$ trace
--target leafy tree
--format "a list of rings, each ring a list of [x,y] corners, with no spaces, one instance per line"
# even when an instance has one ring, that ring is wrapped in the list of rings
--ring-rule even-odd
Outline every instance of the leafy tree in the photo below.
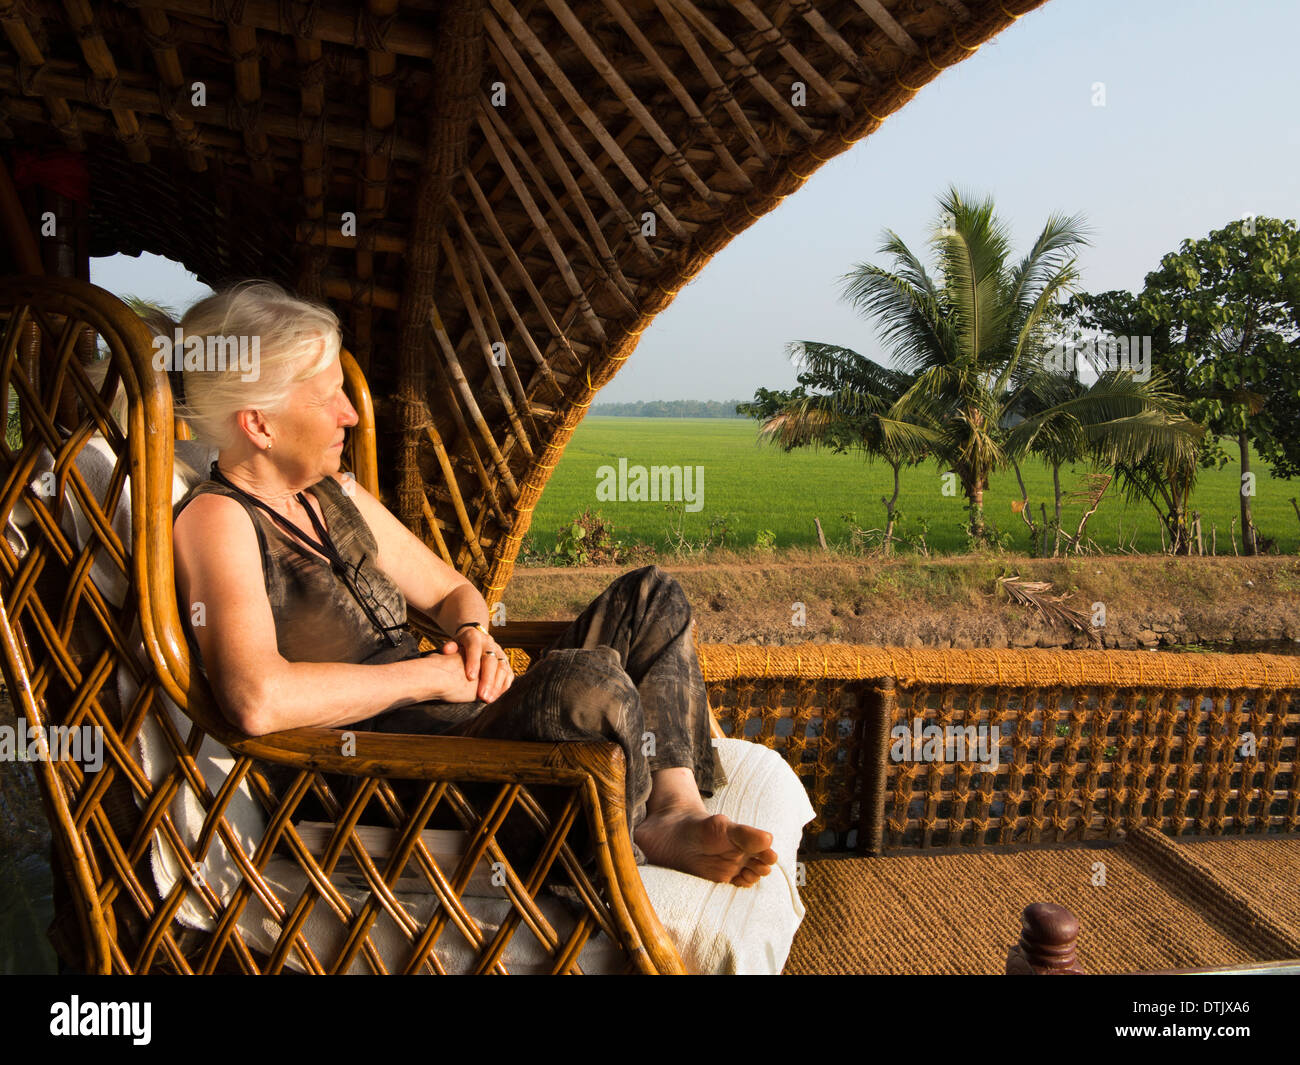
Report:
[[[876,319],[880,338],[911,385],[878,416],[882,444],[900,454],[929,453],[958,476],[969,505],[972,535],[978,543],[985,538],[983,498],[992,474],[1037,448],[1078,444],[1098,463],[1139,462],[1150,454],[1185,455],[1195,450],[1195,428],[1180,414],[1178,397],[1167,390],[1163,379],[1139,381],[1122,369],[1104,372],[1088,387],[1075,390],[1048,358],[1057,305],[1078,280],[1074,250],[1086,242],[1080,219],[1051,215],[1029,252],[1013,266],[1008,232],[995,215],[991,199],[972,203],[952,188],[940,199],[941,215],[931,237],[938,273],[937,281],[898,235],[888,230],[881,251],[894,257],[894,270],[863,263],[847,276],[847,296],[859,310]]]
[[[1171,329],[1142,308],[1139,297],[1122,289],[1095,294],[1077,293],[1058,312],[1061,334],[1075,340],[1089,332],[1111,337],[1151,338],[1150,369],[1164,379],[1172,392],[1187,399],[1194,391],[1184,364],[1173,356],[1174,346]],[[1172,553],[1187,554],[1191,545],[1190,500],[1205,453],[1203,442],[1194,450],[1152,450],[1135,461],[1120,461],[1112,464],[1116,480],[1129,502],[1146,502],[1152,506],[1169,535]],[[1056,481],[1059,514],[1059,476]]]
[[[1300,419],[1295,418],[1300,395],[1300,235],[1294,221],[1259,218],[1230,224],[1199,240],[1184,240],[1178,252],[1167,254],[1147,279],[1139,306],[1158,326],[1168,329],[1173,340],[1168,358],[1185,380],[1193,417],[1210,429],[1204,460],[1221,466],[1228,460],[1219,439],[1234,436],[1239,447],[1241,480],[1240,503],[1244,554],[1256,554],[1257,545],[1251,510],[1254,477],[1251,473],[1251,445],[1279,476],[1290,477],[1300,471]]]

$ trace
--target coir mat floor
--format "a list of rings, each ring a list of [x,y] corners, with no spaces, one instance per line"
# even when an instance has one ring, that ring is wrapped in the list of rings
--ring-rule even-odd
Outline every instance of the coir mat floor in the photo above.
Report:
[[[1174,840],[1146,827],[1117,844],[999,853],[957,853],[809,861],[803,898],[808,910],[783,971],[792,974],[1002,974],[1008,948],[1018,937],[1022,910],[1032,902],[1045,901],[1067,906],[1081,921],[1076,958],[1087,972],[1101,974],[1241,964],[1300,957],[1300,838],[1289,836]]]

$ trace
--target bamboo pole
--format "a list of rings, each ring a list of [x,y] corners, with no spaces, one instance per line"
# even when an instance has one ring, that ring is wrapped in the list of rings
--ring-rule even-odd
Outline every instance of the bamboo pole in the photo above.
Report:
[[[425,400],[425,359],[428,348],[430,317],[438,269],[439,241],[453,177],[464,164],[467,140],[483,63],[482,29],[484,0],[452,0],[443,7],[440,31],[440,61],[436,71],[427,144],[405,263],[406,278],[400,302],[398,330],[398,386],[396,398],[401,435],[396,465],[396,500],[399,517],[408,528],[417,529],[424,516],[424,486],[419,467],[419,450],[424,428],[431,420]]]

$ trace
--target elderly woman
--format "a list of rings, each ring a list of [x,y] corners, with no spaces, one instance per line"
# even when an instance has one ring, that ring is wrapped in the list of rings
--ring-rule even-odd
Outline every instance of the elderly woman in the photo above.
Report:
[[[725,782],[710,740],[703,680],[691,641],[691,610],[679,585],[653,566],[616,579],[516,684],[505,654],[490,635],[486,602],[468,581],[439,558],[339,466],[347,428],[359,420],[343,391],[338,320],[326,307],[296,299],[269,283],[247,283],[200,301],[181,320],[183,335],[257,340],[255,374],[235,362],[173,374],[179,411],[198,436],[219,450],[207,480],[195,486],[175,509],[174,550],[179,600],[196,656],[231,723],[253,736],[304,726],[538,740],[606,739],[620,744],[627,760],[627,806],[637,859],[738,886],[754,885],[776,860],[769,833],[707,812],[701,797]],[[430,614],[449,639],[435,652],[423,654],[405,624],[407,602]]]

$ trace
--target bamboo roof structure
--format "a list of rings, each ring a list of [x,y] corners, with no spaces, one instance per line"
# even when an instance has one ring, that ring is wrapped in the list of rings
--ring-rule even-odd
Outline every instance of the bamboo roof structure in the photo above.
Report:
[[[819,166],[869,135],[946,68],[959,62],[1044,0],[369,0],[359,3],[277,0],[0,0],[0,146],[13,170],[18,153],[69,150],[83,155],[90,179],[80,257],[149,251],[179,262],[212,287],[259,276],[331,305],[376,397],[381,478],[390,509],[494,602],[504,590],[536,502],[592,397],[628,359],[648,324],[730,240],[800,188]],[[0,272],[25,273],[21,249]]]

